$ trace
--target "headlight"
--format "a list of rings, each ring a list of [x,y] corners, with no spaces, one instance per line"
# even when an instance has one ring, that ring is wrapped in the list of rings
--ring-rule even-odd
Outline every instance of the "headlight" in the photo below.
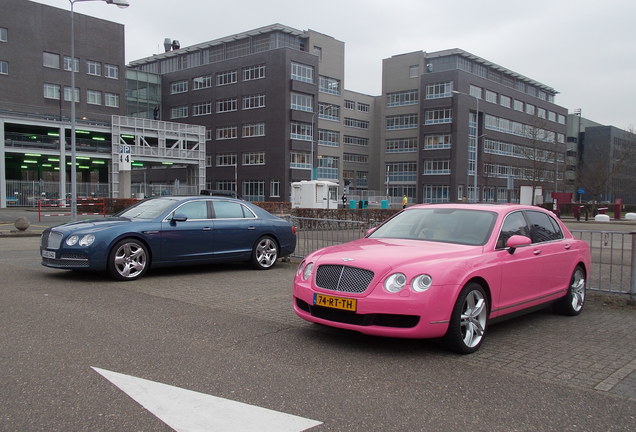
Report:
[[[95,240],[95,236],[92,234],[87,234],[89,235],[85,235],[80,239],[79,244],[81,246],[90,246]]]
[[[311,276],[313,270],[314,264],[314,263],[308,263],[304,268],[302,276],[303,280],[308,280]]]
[[[300,276],[302,274],[304,267],[306,263],[304,260],[299,264],[299,265],[296,271],[296,276]]]
[[[406,284],[407,280],[405,275],[402,273],[394,273],[385,280],[384,285],[385,290],[391,293],[396,293],[402,290]]]
[[[414,278],[411,284],[413,291],[418,292],[422,292],[430,288],[432,284],[432,277],[427,274],[423,274]]]
[[[70,235],[66,240],[66,244],[69,246],[73,246],[78,243],[79,237],[76,235]]]

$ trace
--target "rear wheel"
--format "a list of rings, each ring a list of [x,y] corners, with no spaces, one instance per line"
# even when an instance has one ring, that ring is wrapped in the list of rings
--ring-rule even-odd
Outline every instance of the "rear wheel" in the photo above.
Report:
[[[453,351],[462,354],[468,354],[477,351],[481,345],[486,332],[489,308],[486,294],[483,288],[477,283],[471,282],[462,289],[452,312],[448,330],[445,339],[446,346]]]
[[[148,256],[148,251],[143,243],[135,239],[123,239],[116,244],[112,249],[109,255],[108,264],[108,271],[111,277],[118,280],[129,281],[140,278],[146,271],[149,265]]]
[[[253,249],[251,262],[255,269],[263,270],[271,268],[275,263],[278,257],[278,247],[276,242],[271,236],[263,236],[258,240]]]
[[[584,306],[586,294],[586,277],[585,272],[581,266],[577,266],[573,273],[566,296],[554,303],[554,311],[563,315],[574,316],[580,314]]]

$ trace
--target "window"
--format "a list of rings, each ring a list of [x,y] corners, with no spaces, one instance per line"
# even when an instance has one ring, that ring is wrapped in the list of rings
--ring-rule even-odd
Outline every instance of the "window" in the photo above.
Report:
[[[526,221],[521,212],[513,212],[506,217],[497,241],[496,247],[500,249],[506,247],[506,243],[511,236],[516,235],[520,235],[530,237],[530,231],[527,225]]]
[[[531,229],[532,239],[533,243],[537,243],[542,242],[562,239],[563,235],[558,223],[551,217],[543,213],[535,211],[528,211],[527,214]]]
[[[565,124],[566,122],[565,116],[561,114],[558,114],[558,123],[561,124]]]
[[[102,66],[100,62],[92,61],[88,60],[86,64],[87,66],[87,73],[88,75],[101,76],[102,74],[101,70]]]
[[[513,109],[517,111],[523,112],[524,110],[524,104],[522,101],[515,99],[514,98],[513,105]]]
[[[46,83],[44,83],[43,88],[44,94],[44,98],[51,99],[60,99],[60,86],[56,84]]]
[[[104,105],[108,107],[119,108],[119,95],[114,93],[110,93],[106,92],[105,94],[104,92]]]
[[[64,100],[66,101],[70,101],[72,100],[71,91],[71,87],[65,86],[64,89]],[[75,102],[80,102],[80,93],[78,88],[75,88]]]
[[[546,117],[546,110],[542,108],[538,108],[537,112],[537,116],[540,118],[545,119]]]
[[[3,27],[0,27],[0,42],[7,42],[8,40],[8,29]]]
[[[409,68],[409,77],[412,78],[417,78],[419,75],[419,65],[411,65]]]
[[[246,152],[242,154],[242,165],[265,165],[265,152]]]
[[[318,117],[322,119],[330,120],[335,121],[340,121],[340,108],[338,105],[323,103],[319,103],[318,109]]]
[[[549,121],[556,122],[556,113],[552,111],[548,111],[548,119]]]
[[[418,103],[418,90],[408,90],[408,91],[392,93],[387,94],[387,102],[386,106],[389,107],[410,105],[414,105]]]
[[[435,99],[448,97],[452,96],[453,82],[443,82],[439,83],[430,84],[426,86],[426,99]]]
[[[188,220],[207,219],[209,218],[208,213],[207,200],[201,200],[195,201],[188,202],[182,205],[175,210],[174,214],[185,216]]]
[[[336,79],[323,76],[319,76],[319,91],[323,93],[338,95],[340,94],[340,81]]]
[[[449,107],[448,109],[443,109],[429,110],[425,112],[425,125],[435,124],[448,123],[452,123],[452,111]]]
[[[237,155],[234,153],[222,153],[216,155],[216,167],[231,166],[236,166],[237,164]]]
[[[206,75],[208,76],[202,76],[193,78],[192,81],[192,86],[193,90],[197,90],[211,87],[212,85],[212,79],[211,75]]]
[[[424,150],[428,150],[447,149],[451,148],[451,136],[453,135],[447,134],[439,134],[437,135],[429,135],[425,136],[424,141]]]
[[[108,64],[104,64],[104,77],[112,79],[118,79],[119,77],[119,69],[117,65]]]
[[[413,183],[417,180],[417,162],[393,162],[391,163],[387,163],[384,172],[387,172],[388,181],[391,183],[402,183],[406,182]]]
[[[242,188],[242,198],[247,201],[260,202],[264,201],[265,197],[264,187],[265,185],[264,181],[253,180],[249,181],[243,181]]]
[[[424,168],[423,175],[437,175],[444,174],[442,175],[450,174],[450,160],[425,160],[424,164]]]
[[[246,110],[247,109],[253,109],[265,107],[265,94],[258,94],[254,95],[244,96],[242,100],[242,109]]]
[[[69,56],[64,56],[64,70],[69,71],[71,71],[71,57]],[[79,72],[79,59],[75,57],[74,66],[74,70],[75,72]]]
[[[501,95],[500,96],[500,105],[505,107],[510,108],[511,106],[511,98],[507,96]]]
[[[386,119],[386,129],[389,130],[405,129],[418,128],[418,114],[406,114],[404,115],[388,116]]]
[[[0,74],[7,75],[8,75],[9,71],[9,66],[8,62],[0,60]]]
[[[396,153],[413,152],[417,152],[418,146],[417,142],[417,138],[404,138],[400,139],[392,139],[386,140],[386,153]]]
[[[370,108],[370,105],[365,103],[358,103],[357,106],[358,111],[363,112],[369,112]]]
[[[311,123],[290,122],[290,138],[299,140],[308,141],[313,141],[313,127]]]
[[[255,66],[250,66],[243,68],[242,73],[243,81],[247,81],[252,80],[265,78],[265,65],[257,65]]]
[[[534,105],[530,104],[526,104],[526,113],[534,116],[536,107]]]
[[[497,93],[489,90],[486,90],[485,95],[485,100],[488,102],[497,104]]]
[[[339,158],[332,156],[323,156],[318,159],[317,177],[321,179],[330,179],[334,180],[338,179],[339,173]]]
[[[235,71],[229,71],[221,72],[216,74],[216,85],[219,86],[227,85],[235,83],[238,81],[238,76],[237,71],[233,70]]]
[[[265,123],[252,123],[243,125],[242,130],[242,137],[250,137],[265,136]]]
[[[174,94],[183,93],[188,91],[188,81],[186,80],[182,80],[180,81],[171,82],[170,85],[170,94]]]
[[[290,109],[295,110],[310,112],[313,112],[313,95],[304,94],[298,93],[291,93],[291,104]]]
[[[343,155],[343,160],[344,162],[355,163],[368,163],[368,160],[369,156],[365,154],[345,153]]]
[[[354,110],[355,108],[355,101],[347,100],[345,100],[344,103],[344,108],[350,110]]]
[[[346,135],[344,137],[344,142],[345,144],[362,146],[368,147],[369,143],[369,139],[367,138],[354,136]]]
[[[102,94],[100,91],[92,90],[87,90],[87,104],[96,105],[101,105],[102,103]]]
[[[360,120],[356,119],[349,118],[345,118],[344,121],[344,125],[348,127],[356,128],[361,129],[369,129],[369,121]]]
[[[280,180],[271,180],[270,183],[270,197],[280,197],[280,184],[281,184]]]
[[[470,85],[469,92],[470,95],[479,99],[482,99],[482,93],[483,89],[479,87],[472,85]]]
[[[192,116],[199,116],[212,114],[212,103],[210,102],[207,102],[203,103],[193,104],[192,109]]]
[[[45,67],[59,69],[60,67],[60,55],[51,53],[45,52],[43,54],[43,66]]]
[[[339,146],[339,132],[337,131],[320,129],[318,132],[318,144],[326,146],[337,147]]]
[[[424,188],[424,202],[429,203],[440,203],[449,202],[449,186],[441,186],[425,185]]]
[[[311,169],[312,167],[311,155],[309,153],[291,152],[290,155],[290,168],[303,169]]]
[[[213,205],[214,213],[215,218],[220,219],[241,219],[246,217],[253,218],[253,216],[250,211],[245,211],[244,207],[240,203],[228,201],[217,200],[212,201]]]
[[[237,138],[238,134],[238,127],[236,126],[226,126],[224,127],[218,127],[216,130],[216,139],[219,140],[229,139],[233,139]]]
[[[291,62],[291,79],[294,80],[301,81],[314,84],[314,71],[313,67],[307,65]]]
[[[225,99],[221,99],[216,102],[216,112],[219,113],[235,111],[237,110],[237,98],[229,98]]]
[[[176,107],[172,107],[170,111],[171,115],[171,119],[186,118],[188,115],[188,107],[186,106],[178,106]]]

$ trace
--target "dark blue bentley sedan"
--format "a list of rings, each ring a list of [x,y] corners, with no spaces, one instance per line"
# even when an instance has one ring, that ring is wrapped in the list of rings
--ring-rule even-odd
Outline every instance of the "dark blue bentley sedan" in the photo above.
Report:
[[[40,251],[43,265],[52,268],[79,270],[106,271],[115,279],[127,281],[139,278],[151,267],[234,261],[248,261],[257,269],[270,269],[278,258],[290,255],[296,248],[296,231],[292,224],[271,214],[258,206],[238,199],[210,196],[172,197],[168,196],[143,200],[109,218],[77,221],[46,229],[42,234]]]

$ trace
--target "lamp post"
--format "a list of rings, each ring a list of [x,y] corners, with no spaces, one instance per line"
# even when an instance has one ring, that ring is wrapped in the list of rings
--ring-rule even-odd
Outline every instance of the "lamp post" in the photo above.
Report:
[[[71,59],[70,63],[71,73],[71,125],[71,221],[77,221],[77,197],[76,144],[76,112],[75,105],[76,101],[75,96],[75,46],[74,23],[74,5],[76,2],[97,1],[102,1],[108,4],[113,4],[121,8],[125,8],[129,6],[128,0],[69,0],[71,6],[70,10],[71,14]]]
[[[452,93],[459,95],[463,95],[470,96],[474,97],[476,101],[476,105],[475,140],[475,166],[473,180],[474,193],[475,195],[474,201],[477,202],[478,200],[478,191],[477,187],[478,185],[477,181],[478,173],[478,141],[481,136],[479,134],[479,102],[480,98],[474,95],[468,94],[453,90]],[[469,170],[467,164],[467,181],[469,176]],[[470,148],[468,151],[468,157],[470,152]],[[468,190],[468,180],[466,186]]]

